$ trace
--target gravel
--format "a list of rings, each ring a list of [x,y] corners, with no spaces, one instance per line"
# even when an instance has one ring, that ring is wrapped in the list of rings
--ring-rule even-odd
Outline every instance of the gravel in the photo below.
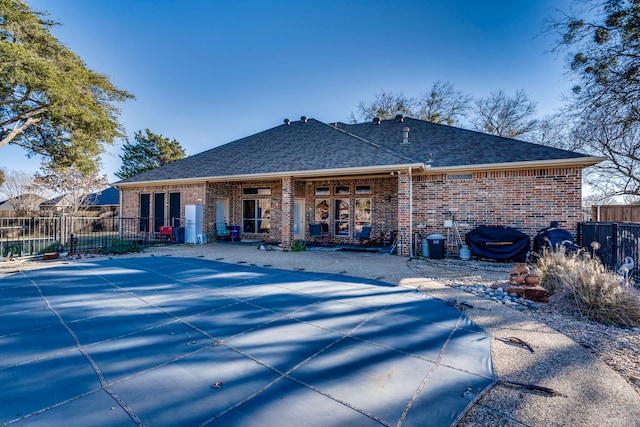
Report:
[[[628,328],[601,324],[588,319],[581,318],[577,313],[571,312],[567,306],[551,298],[549,303],[538,303],[520,298],[515,294],[508,295],[499,284],[506,281],[511,264],[502,266],[490,263],[484,266],[480,263],[476,268],[473,276],[461,277],[439,277],[434,279],[446,285],[487,300],[491,300],[525,313],[533,319],[546,325],[570,338],[585,348],[617,372],[640,394],[640,327]],[[453,262],[448,268],[455,272],[459,267],[458,263]],[[502,280],[496,279],[503,273]]]

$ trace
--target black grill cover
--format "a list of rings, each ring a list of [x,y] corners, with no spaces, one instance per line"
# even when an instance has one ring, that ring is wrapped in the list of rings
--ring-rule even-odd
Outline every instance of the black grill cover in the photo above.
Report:
[[[533,250],[536,253],[541,253],[544,247],[555,249],[559,246],[564,246],[569,251],[576,251],[580,248],[573,243],[573,238],[570,232],[552,225],[552,226],[540,230],[534,239]]]
[[[466,234],[466,243],[477,257],[490,259],[521,262],[525,262],[530,248],[530,238],[525,234],[511,227],[499,226],[480,226]]]

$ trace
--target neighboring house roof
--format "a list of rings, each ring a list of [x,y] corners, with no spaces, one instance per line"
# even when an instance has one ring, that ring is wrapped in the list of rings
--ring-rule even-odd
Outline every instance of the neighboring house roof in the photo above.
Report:
[[[29,193],[2,201],[0,203],[0,210],[15,210],[16,201],[20,200],[18,199],[28,198],[28,204],[31,206],[36,206],[40,203],[46,200],[44,197],[34,194]]]
[[[114,187],[110,187],[99,192],[92,193],[83,201],[82,206],[88,207],[91,206],[108,206],[119,205],[119,190]],[[44,202],[40,205],[45,207],[54,206],[65,206],[69,205],[68,199],[66,195],[62,195]]]
[[[96,196],[89,199],[94,202],[90,205],[97,206],[110,206],[119,205],[120,201],[120,192],[117,188],[113,187],[109,187],[103,191],[92,194]]]
[[[603,159],[573,152],[409,118],[398,119],[349,125],[344,123],[326,124],[316,120],[304,119],[284,124],[117,182],[118,186],[170,181],[194,182],[291,176],[321,176],[391,171],[412,166],[416,170],[443,168],[455,169],[494,165],[537,162],[588,165],[596,164]],[[409,128],[409,142],[403,144],[403,128]]]

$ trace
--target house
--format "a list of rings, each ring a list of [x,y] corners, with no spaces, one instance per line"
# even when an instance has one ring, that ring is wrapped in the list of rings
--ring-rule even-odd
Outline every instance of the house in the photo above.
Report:
[[[101,191],[89,194],[88,196],[80,201],[80,209],[84,215],[96,216],[117,215],[119,208],[119,190],[114,187],[109,187]],[[45,216],[62,213],[75,205],[80,198],[78,195],[63,195],[40,203],[40,213]]]
[[[18,216],[33,215],[33,213],[38,211],[39,205],[47,199],[35,193],[26,193],[0,202],[0,216],[6,217],[7,216]]]
[[[239,227],[242,238],[279,242],[287,249],[295,239],[309,239],[309,224],[320,223],[331,242],[355,242],[354,234],[364,226],[372,226],[372,236],[398,236],[398,255],[410,255],[410,236],[433,232],[446,233],[445,222],[454,219],[462,235],[479,225],[508,225],[532,235],[552,221],[558,221],[562,227],[574,231],[581,220],[582,170],[604,159],[578,153],[400,116],[390,120],[376,120],[361,124],[325,123],[304,117],[297,121],[286,120],[281,125],[120,181],[115,184],[121,191],[121,209],[123,217],[151,218],[154,229],[183,217],[187,203],[202,205],[205,231],[213,231],[216,223],[222,222]]]

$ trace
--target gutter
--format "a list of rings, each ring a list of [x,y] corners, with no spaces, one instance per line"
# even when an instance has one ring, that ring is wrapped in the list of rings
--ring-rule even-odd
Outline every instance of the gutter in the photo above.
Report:
[[[418,170],[423,170],[430,169],[430,166],[420,163],[413,163],[409,164],[403,164],[347,168],[326,169],[303,171],[289,171],[253,174],[233,175],[214,176],[191,178],[163,179],[157,179],[144,181],[126,182],[120,182],[110,184],[118,188],[135,187],[147,185],[195,184],[209,182],[225,182],[255,180],[270,180],[279,179],[283,177],[302,178],[327,177],[332,177],[338,175],[347,176],[367,174],[387,174],[401,169],[414,168]]]
[[[595,165],[608,159],[605,157],[590,156],[586,157],[567,159],[541,160],[531,161],[510,162],[478,164],[453,166],[432,167],[428,169],[428,172],[435,172],[439,173],[452,172],[460,173],[461,172],[473,172],[491,170],[502,170],[529,169],[537,167],[541,167],[545,168],[552,167],[574,167],[578,166],[587,167]]]

